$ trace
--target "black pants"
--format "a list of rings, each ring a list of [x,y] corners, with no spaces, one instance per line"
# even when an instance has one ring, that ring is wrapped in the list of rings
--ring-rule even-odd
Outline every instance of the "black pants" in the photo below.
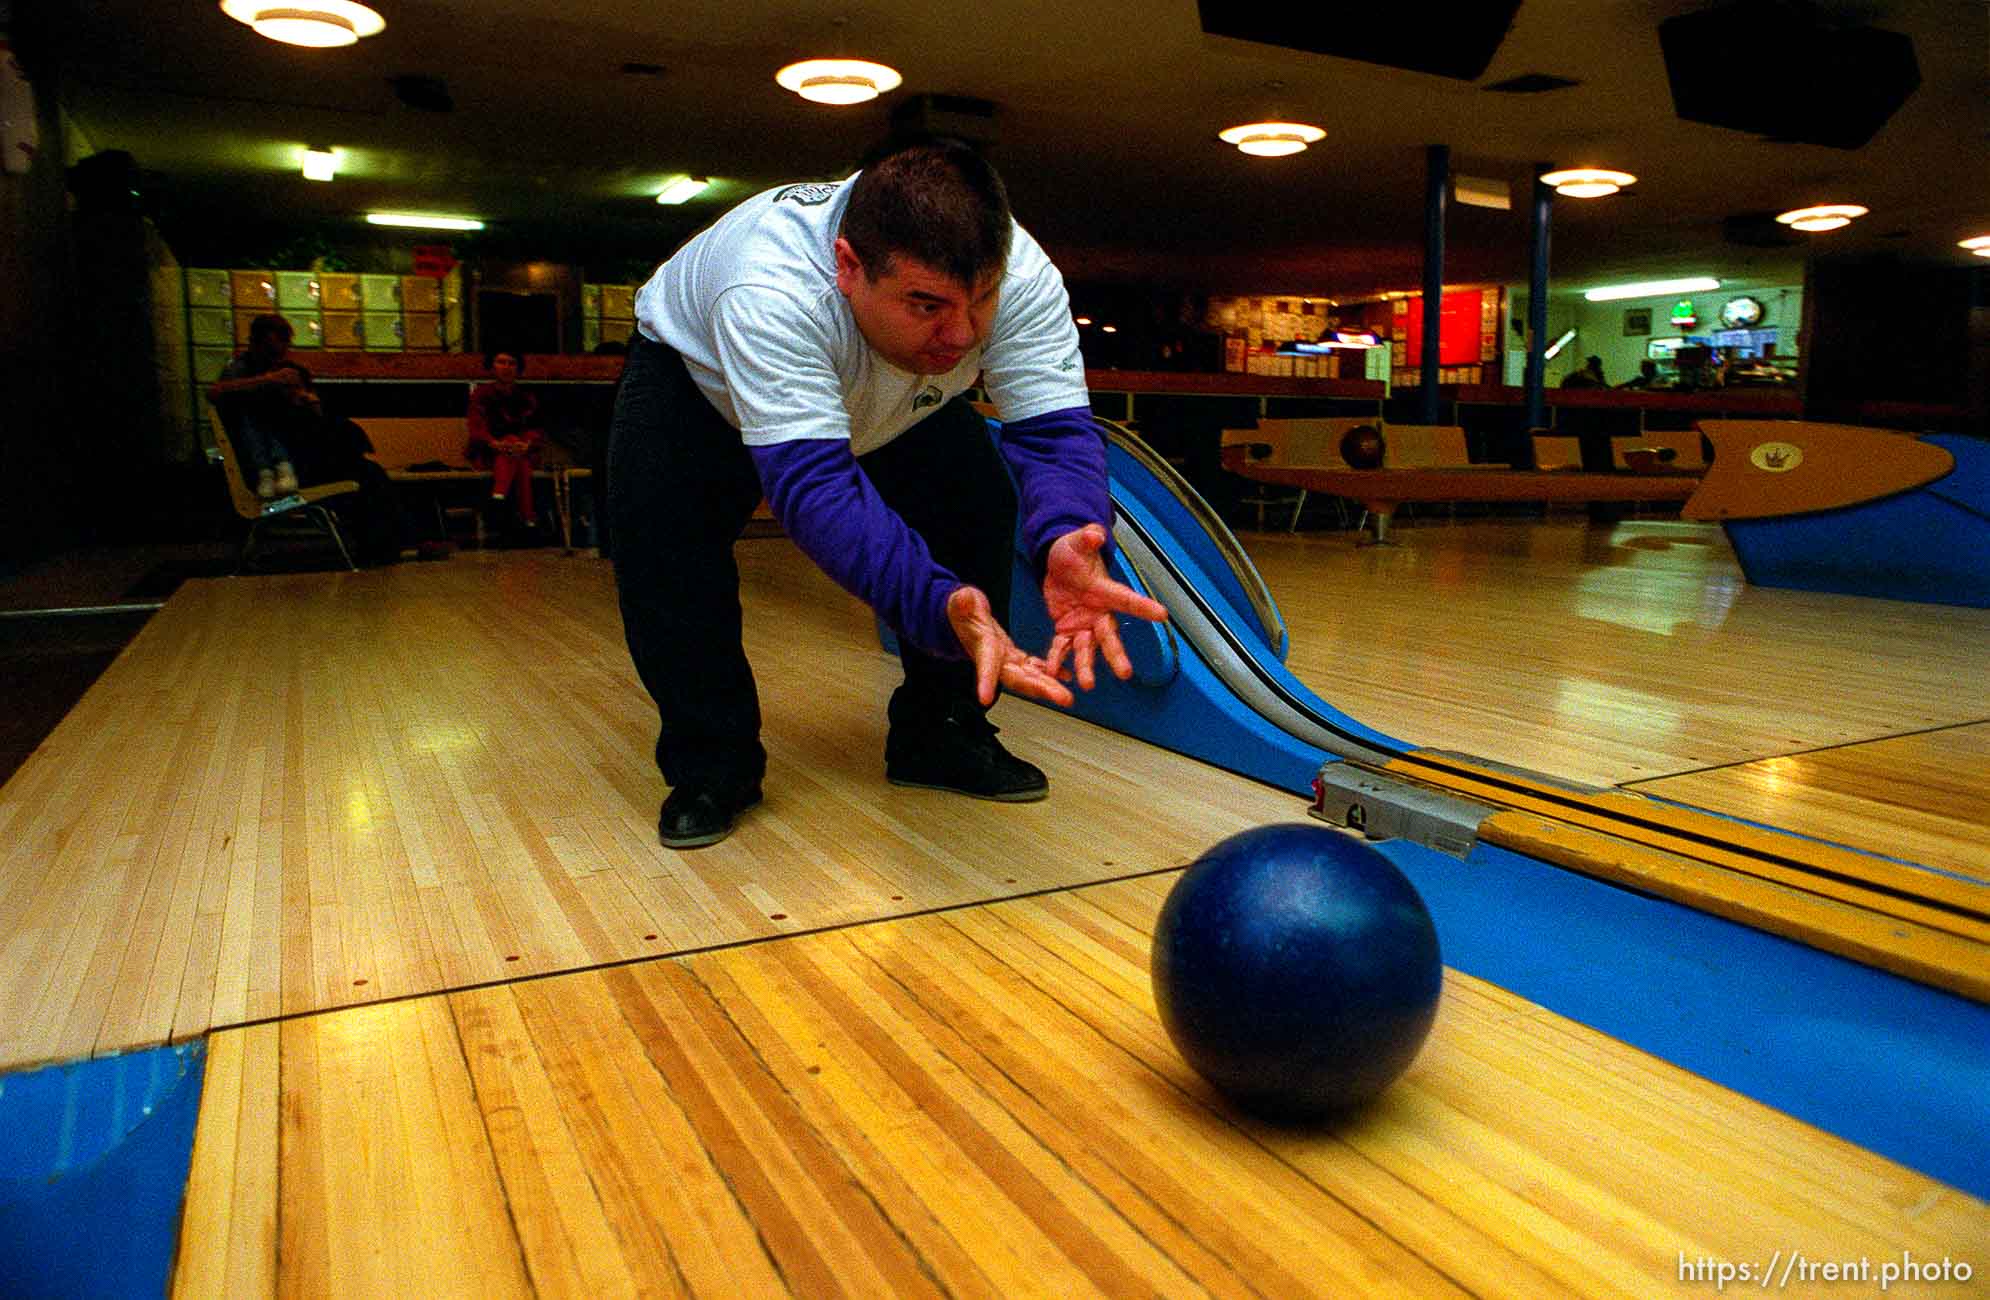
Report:
[[[673,350],[637,336],[633,341],[611,429],[608,456],[608,511],[621,610],[631,657],[660,714],[657,762],[667,783],[735,788],[758,783],[766,767],[757,690],[741,642],[742,617],[733,549],[763,492],[739,433],[706,400]],[[858,464],[882,497],[928,545],[937,563],[986,593],[996,614],[1007,623],[1017,502],[1014,487],[982,417],[963,399],[945,404],[884,447],[859,458]],[[914,726],[964,708],[978,710],[972,665],[964,659],[938,659],[914,649],[900,637],[905,680],[889,705],[892,726]],[[813,660],[824,647],[801,644],[795,652]]]

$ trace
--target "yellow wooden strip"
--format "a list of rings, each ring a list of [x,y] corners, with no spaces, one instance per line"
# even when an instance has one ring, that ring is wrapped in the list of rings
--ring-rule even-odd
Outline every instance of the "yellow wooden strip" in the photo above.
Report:
[[[1385,769],[1472,797],[1642,843],[1661,851],[1694,857],[1727,869],[1850,904],[1979,943],[1990,942],[1990,921],[1974,910],[1961,912],[1896,896],[1876,883],[1870,886],[1846,881],[1834,874],[1839,871],[1976,899],[1990,897],[1990,891],[1968,882],[1792,838],[1779,841],[1764,837],[1763,843],[1788,843],[1788,856],[1806,860],[1806,865],[1788,866],[1746,852],[1706,843],[1693,835],[1627,824],[1625,816],[1642,816],[1642,801],[1610,794],[1573,797],[1524,780],[1491,773],[1475,779],[1470,765],[1443,760],[1441,767],[1413,756],[1385,764]],[[1727,823],[1683,810],[1667,810],[1665,817],[1676,825],[1704,824],[1711,833],[1722,831]],[[1830,862],[1832,871],[1806,869],[1809,861]]]
[[[186,1300],[276,1294],[276,1239],[279,1195],[278,1114],[279,1030],[269,1024],[212,1035],[207,1046],[207,1063],[172,1280],[172,1295]]]
[[[1879,740],[1638,783],[1634,788],[1651,795],[1841,843],[1852,843],[1908,857],[1933,869],[1960,873],[1980,883],[1990,883],[1990,850],[1982,830],[1990,824],[1990,722]]]
[[[1990,1001],[1990,948],[1945,931],[1917,925],[1828,898],[1718,868],[1699,861],[1534,814],[1511,810],[1495,813],[1479,827],[1482,841],[1667,898],[1982,1001]]]

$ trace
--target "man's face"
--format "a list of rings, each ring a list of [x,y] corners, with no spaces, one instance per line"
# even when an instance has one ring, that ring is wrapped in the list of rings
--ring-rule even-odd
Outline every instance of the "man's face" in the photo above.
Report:
[[[993,272],[971,288],[925,264],[903,255],[893,258],[885,274],[872,279],[846,239],[836,239],[837,287],[849,302],[855,322],[868,344],[894,366],[918,375],[939,375],[952,371],[985,340],[997,306],[1001,279],[1000,271]]]
[[[504,353],[498,353],[493,357],[491,365],[493,375],[501,385],[507,385],[518,377],[519,363],[515,356]]]
[[[282,331],[270,330],[260,335],[255,345],[265,359],[270,362],[281,361],[286,357],[292,342],[292,335]]]

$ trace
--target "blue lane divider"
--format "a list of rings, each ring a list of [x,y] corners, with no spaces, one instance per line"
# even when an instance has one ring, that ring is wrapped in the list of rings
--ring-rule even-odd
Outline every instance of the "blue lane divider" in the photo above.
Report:
[[[203,1042],[196,1042],[0,1076],[0,1196],[0,1294],[15,1300],[90,1297],[162,1297],[169,1280],[199,1105],[205,1055]]]
[[[1675,903],[1594,880],[1482,843],[1463,862],[1406,840],[1375,845],[1410,877],[1434,915],[1446,963],[1806,1122],[1980,1197],[1990,1198],[1990,1007]]]

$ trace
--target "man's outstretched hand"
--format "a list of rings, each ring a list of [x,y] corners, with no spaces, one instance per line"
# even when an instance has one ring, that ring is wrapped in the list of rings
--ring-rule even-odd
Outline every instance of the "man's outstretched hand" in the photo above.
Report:
[[[962,585],[953,592],[946,603],[947,618],[976,669],[978,697],[983,707],[993,705],[998,684],[1017,694],[1029,696],[1068,708],[1075,700],[1071,693],[1058,679],[1054,667],[1037,657],[1028,655],[1016,646],[994,615],[986,595],[976,587]]]
[[[1062,536],[1050,547],[1043,586],[1044,601],[1054,629],[1053,639],[1042,661],[1052,674],[1059,674],[1068,655],[1079,686],[1089,691],[1095,684],[1095,652],[1102,653],[1114,674],[1123,681],[1131,676],[1132,666],[1119,634],[1117,614],[1126,614],[1156,622],[1167,620],[1166,607],[1108,576],[1102,553],[1108,535],[1100,524],[1091,524]]]

